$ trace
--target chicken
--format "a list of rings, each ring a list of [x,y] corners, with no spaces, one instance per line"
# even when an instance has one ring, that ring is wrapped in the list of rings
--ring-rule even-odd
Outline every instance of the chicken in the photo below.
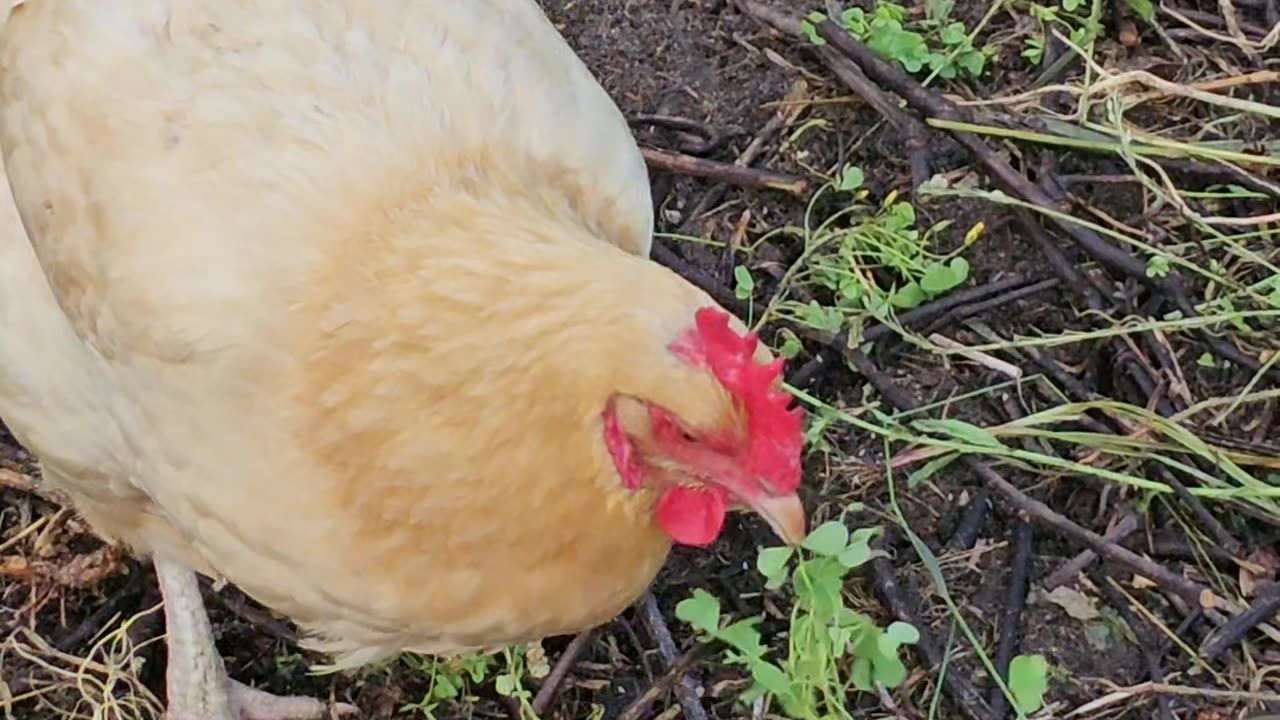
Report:
[[[164,598],[168,643],[168,717],[178,720],[315,717],[325,708],[315,699],[270,697],[229,680],[214,647],[194,573],[230,580],[256,600],[294,619],[337,669],[403,653],[485,650],[604,624],[644,592],[675,543],[703,547],[717,538],[729,509],[757,512],[785,542],[798,542],[807,522],[799,498],[801,417],[780,385],[781,362],[703,292],[649,259],[653,216],[646,167],[618,109],[533,2],[525,0],[21,0],[0,29],[0,141],[7,180],[0,227],[0,416],[99,533],[153,559]]]

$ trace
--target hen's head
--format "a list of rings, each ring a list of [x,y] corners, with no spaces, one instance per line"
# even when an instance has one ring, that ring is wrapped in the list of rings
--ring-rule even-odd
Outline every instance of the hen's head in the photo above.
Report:
[[[791,397],[779,389],[783,360],[771,360],[753,333],[739,334],[730,324],[730,316],[718,307],[702,307],[695,312],[692,323],[665,347],[678,369],[675,381],[668,375],[660,391],[615,394],[604,411],[604,439],[625,489],[649,488],[658,494],[655,510],[657,524],[677,543],[705,547],[718,536],[728,509],[745,508],[760,514],[784,541],[797,544],[806,533],[806,519],[798,494],[802,437],[800,409],[787,409]]]

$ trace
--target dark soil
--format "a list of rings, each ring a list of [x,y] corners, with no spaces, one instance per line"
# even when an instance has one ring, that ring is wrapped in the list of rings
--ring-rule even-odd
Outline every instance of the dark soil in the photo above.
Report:
[[[910,172],[902,138],[866,104],[850,94],[812,54],[768,31],[721,0],[542,0],[550,17],[630,118],[649,114],[687,118],[707,127],[722,141],[704,155],[724,162],[735,159],[773,116],[795,81],[804,78],[812,100],[803,121],[818,123],[803,141],[783,147],[774,137],[756,166],[809,177],[850,162],[863,167],[872,197],[908,191]],[[402,663],[334,677],[309,677],[305,662],[321,660],[297,650],[291,625],[243,598],[233,587],[206,593],[220,648],[234,677],[278,692],[301,693],[356,702],[368,718],[392,718],[426,692],[425,677]],[[994,647],[1011,568],[1011,512],[1000,502],[982,526],[976,551],[944,550],[981,482],[958,464],[912,491],[898,494],[911,529],[942,558],[948,590],[985,646]],[[47,574],[0,572],[0,629],[27,626],[67,652],[83,655],[106,622],[154,607],[159,599],[149,566],[128,559],[100,558],[101,571],[55,584]],[[1147,681],[1138,645],[1164,642],[1146,625],[1132,639],[1118,630],[1102,641],[1057,606],[1032,600],[1020,619],[1018,652],[1044,654],[1056,671],[1047,700],[1061,713],[1122,687]],[[776,610],[787,598],[762,596],[754,565],[755,548],[774,543],[766,527],[744,517],[709,551],[676,550],[654,589],[681,653],[694,642],[671,611],[695,587],[706,588],[742,617],[773,608],[762,627],[767,635],[786,628]],[[549,718],[615,717],[667,670],[639,613],[630,610],[599,631],[577,663]],[[705,214],[687,215],[715,186],[714,182],[653,173],[659,230],[727,240],[749,208],[748,238],[803,219],[806,202],[777,192],[730,189]],[[977,220],[989,229],[966,255],[972,264],[971,286],[1015,276],[1038,280],[1054,277],[1039,250],[1008,214],[991,205],[968,201],[934,201],[920,207],[921,226],[947,217],[955,223],[939,241],[953,246]],[[887,497],[881,440],[845,431],[830,434],[839,452],[812,459],[806,479],[808,507],[830,517],[851,500],[867,502],[871,519],[884,510]],[[943,363],[898,342],[876,348],[879,366],[918,399],[935,403],[1003,380],[972,362]],[[1079,328],[1080,297],[1061,287],[982,312],[978,317],[1003,338]],[[1085,527],[1103,531],[1118,491],[1076,478],[1020,476],[1018,482],[1036,497]],[[894,570],[925,626],[944,642],[953,628],[940,593],[910,546],[891,535]],[[1115,387],[1112,396],[1142,402],[1146,396],[1119,376],[1110,354],[1094,346],[1075,343],[1049,352],[1093,388]],[[693,670],[712,718],[748,717],[735,698],[746,686],[739,668],[719,664],[710,652]],[[959,96],[986,97],[1026,90],[1032,78],[1014,43],[1002,47],[983,83],[952,83],[943,87]],[[1052,402],[1033,388],[1009,389],[1005,395],[957,403],[948,413],[982,426],[1009,420],[1009,405],[1035,409]],[[55,504],[0,484],[0,544],[41,517],[54,518]],[[1140,194],[1133,187],[1088,183],[1076,188],[1076,200],[1124,221],[1141,220]],[[878,398],[855,373],[837,367],[819,375],[808,391],[837,406],[855,407]],[[50,567],[66,567],[101,548],[85,528],[63,515],[43,559]],[[912,677],[892,695],[902,718],[926,717],[939,670],[911,656]],[[1146,32],[1141,46],[1127,49],[1115,41],[1121,20],[1108,13],[1107,53],[1120,66],[1168,68],[1171,64],[1159,39]],[[1082,548],[1051,532],[1036,528],[1031,566],[1032,587]],[[720,254],[665,240],[661,243],[725,288],[732,285],[729,265]],[[509,709],[486,683],[474,703],[438,707],[437,717],[508,717]],[[934,173],[963,171],[974,162],[953,141],[936,133],[930,145]],[[1065,153],[1058,161],[1061,174],[1107,175],[1126,171],[1118,161]],[[641,145],[686,150],[696,139],[646,121],[633,125]],[[1237,717],[1238,704],[1185,697],[1174,701],[1180,718]],[[985,692],[992,686],[985,670],[957,633],[952,671],[970,678]],[[1182,653],[1166,645],[1160,653],[1173,682],[1208,685]],[[141,651],[140,677],[158,696],[163,694],[163,654],[152,644]],[[785,243],[760,251],[757,268],[776,279],[799,251]],[[862,608],[888,619],[865,572],[853,576],[847,594]],[[8,437],[0,437],[0,468],[35,475],[34,463]],[[1240,518],[1232,526],[1249,547],[1265,547],[1276,540],[1275,528]],[[1205,397],[1239,392],[1249,374],[1227,370],[1206,378]],[[14,717],[43,720],[72,696],[62,692],[18,707]],[[22,694],[31,665],[2,655],[10,693]],[[1173,525],[1167,505],[1153,502],[1145,522],[1151,536]],[[1165,622],[1176,627],[1180,616],[1157,593],[1146,592],[1143,601]],[[1130,709],[1108,708],[1109,717],[1154,718],[1155,705],[1144,695]],[[1026,12],[996,16],[991,33],[1017,33]],[[1203,348],[1182,337],[1174,340],[1183,367],[1190,369]],[[155,613],[129,632],[140,643],[163,630]],[[667,692],[644,717],[675,717],[676,698]],[[956,13],[973,25],[989,5],[960,0]],[[1199,620],[1185,632],[1194,648],[1211,626]],[[962,717],[949,696],[944,694],[936,718]],[[1261,4],[1239,2],[1248,20],[1263,25]],[[884,708],[878,697],[857,700],[873,718]],[[1106,569],[1132,592],[1130,572],[1108,565]],[[544,643],[553,661],[568,638],[555,638]],[[1034,169],[1038,156],[1013,156],[1017,168]],[[1059,235],[1055,239],[1074,261],[1083,257]],[[812,344],[796,362],[801,364],[819,349]],[[1216,3],[1202,2],[1204,12],[1217,13]],[[768,299],[768,287],[757,289],[757,301]],[[960,331],[959,339],[977,343],[981,339]],[[1240,672],[1237,655],[1227,671]]]

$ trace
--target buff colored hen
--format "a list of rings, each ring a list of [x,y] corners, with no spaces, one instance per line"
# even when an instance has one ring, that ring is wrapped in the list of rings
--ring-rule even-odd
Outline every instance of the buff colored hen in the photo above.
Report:
[[[607,621],[641,594],[675,543],[710,544],[731,508],[757,511],[788,542],[805,534],[798,486],[801,421],[777,382],[781,366],[701,291],[647,259],[652,225],[646,169],[621,114],[532,1],[526,0],[24,0],[13,5],[0,36],[0,139],[8,184],[0,204],[0,415],[99,532],[153,558],[164,596],[169,639],[168,714],[174,720],[315,717],[325,708],[315,699],[270,697],[229,680],[214,648],[193,571],[224,578],[298,622],[341,668],[407,651],[442,652],[491,647],[580,630]]]

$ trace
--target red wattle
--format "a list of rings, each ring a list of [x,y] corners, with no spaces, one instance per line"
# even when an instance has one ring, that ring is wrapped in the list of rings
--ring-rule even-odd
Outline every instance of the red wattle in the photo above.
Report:
[[[726,500],[724,492],[717,489],[694,488],[679,486],[672,486],[663,491],[656,504],[655,513],[658,524],[677,544],[704,547],[712,543],[718,535],[724,523],[726,515]]]

